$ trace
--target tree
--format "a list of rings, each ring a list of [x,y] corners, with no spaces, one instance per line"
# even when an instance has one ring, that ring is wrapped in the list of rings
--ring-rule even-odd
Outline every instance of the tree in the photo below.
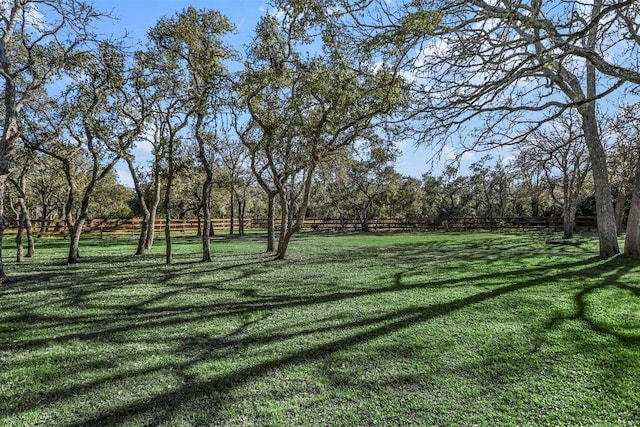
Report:
[[[74,59],[94,37],[89,28],[94,21],[104,16],[91,5],[77,0],[22,0],[3,3],[0,7],[0,75],[3,81],[3,125],[0,143],[0,219],[4,217],[4,197],[6,190],[7,178],[12,168],[14,150],[21,134],[20,117],[24,110],[34,99],[34,95],[57,77],[61,70]],[[0,220],[0,280],[4,280],[6,276],[2,259],[2,239],[4,231],[4,221]]]
[[[447,141],[470,128],[477,130],[471,141],[471,148],[488,148],[505,144],[518,144],[546,122],[559,116],[564,110],[575,109],[581,117],[581,126],[591,161],[596,203],[601,257],[606,258],[619,252],[606,155],[597,123],[597,101],[617,91],[627,83],[640,83],[640,72],[633,68],[640,48],[637,37],[629,37],[629,29],[637,29],[639,6],[633,1],[555,2],[504,0],[497,2],[478,0],[386,2],[382,0],[364,1],[346,1],[353,18],[351,23],[368,36],[365,46],[376,48],[400,68],[415,75],[414,92],[420,96],[411,117],[422,125],[422,141]],[[436,14],[442,19],[437,29],[422,24],[423,20]],[[615,45],[616,55],[609,54]],[[553,109],[554,114],[543,114]]]
[[[509,196],[512,189],[511,183],[513,178],[500,158],[492,166],[486,164],[494,159],[489,156],[485,156],[471,165],[472,174],[470,178],[470,184],[475,195],[476,209],[476,214],[480,216],[488,219],[490,227],[493,227],[495,220],[503,218],[507,215],[508,209]]]
[[[246,207],[248,187],[251,185],[251,172],[248,167],[248,152],[246,146],[239,141],[235,141],[228,139],[220,148],[220,163],[227,176],[226,183],[229,190],[230,202],[229,200],[230,220],[230,225],[229,234],[234,235],[234,210],[238,215],[238,232],[241,237],[244,233],[244,216]],[[234,202],[237,203],[237,212],[234,208]]]
[[[532,167],[540,166],[544,172],[551,196],[555,203],[562,207],[563,217],[563,239],[573,238],[576,212],[581,193],[591,167],[583,132],[580,125],[580,119],[575,112],[568,110],[545,127],[534,132],[526,143],[521,146],[521,163],[527,162]],[[555,192],[558,182],[560,187],[560,198]]]
[[[370,231],[368,222],[376,216],[383,204],[387,203],[390,197],[390,186],[400,177],[390,164],[396,158],[396,153],[388,148],[374,148],[368,151],[367,158],[353,159],[348,163],[347,176],[348,176],[347,187],[350,191],[349,201],[361,225],[362,231],[366,232]]]
[[[173,261],[171,233],[171,192],[176,166],[176,158],[179,154],[181,144],[186,136],[183,131],[188,125],[194,109],[190,102],[188,83],[183,77],[183,65],[180,61],[181,53],[174,44],[179,42],[174,39],[172,32],[175,24],[174,19],[165,17],[160,19],[148,34],[149,40],[146,51],[139,53],[150,83],[148,86],[153,96],[152,114],[156,161],[154,165],[154,181],[159,185],[161,172],[165,183],[164,195],[162,201],[165,219],[165,226],[164,231],[166,243],[166,263],[170,265]]]
[[[425,195],[427,210],[427,214],[434,219],[446,221],[443,224],[446,230],[451,225],[459,218],[470,214],[469,207],[474,195],[474,191],[472,185],[470,177],[460,176],[456,167],[449,165],[440,177],[435,177],[429,174],[422,175],[422,188]]]
[[[632,184],[631,199],[626,231],[624,247],[624,253],[633,256],[640,256],[640,167],[638,163],[640,156],[640,109],[635,105],[628,105],[621,109],[616,125],[616,131],[619,146],[625,146],[631,154],[633,160],[631,166],[630,171],[633,177]]]
[[[34,117],[29,126],[33,127],[27,142],[30,148],[41,152],[59,161],[62,166],[68,185],[68,192],[65,207],[65,217],[70,237],[70,245],[67,263],[78,263],[80,238],[84,224],[88,217],[91,198],[99,183],[112,173],[113,168],[132,144],[141,131],[140,122],[118,113],[126,107],[126,99],[121,96],[120,90],[125,83],[124,55],[120,47],[109,42],[101,42],[95,51],[88,51],[77,58],[73,68],[69,68],[67,74],[72,82],[57,101],[51,100],[48,106],[43,105],[33,111]],[[80,205],[74,215],[76,199]],[[39,124],[35,123],[36,117],[40,117]],[[82,169],[84,174],[78,175]]]
[[[204,221],[202,233],[203,261],[207,262],[211,261],[210,239],[211,235],[211,195],[215,162],[214,157],[218,145],[226,141],[220,141],[217,126],[225,95],[230,82],[230,75],[224,62],[235,57],[235,52],[223,42],[222,37],[235,29],[228,19],[217,11],[207,10],[197,11],[194,7],[189,7],[175,17],[160,22],[153,33],[155,42],[173,63],[172,67],[182,68],[187,74],[187,81],[184,90],[194,117],[193,133],[198,145],[198,157],[206,175],[202,190],[202,206]]]
[[[33,151],[17,148],[16,150],[17,154],[15,158],[19,167],[17,175],[9,176],[9,180],[12,184],[16,192],[18,203],[17,223],[18,227],[16,235],[16,244],[17,250],[16,261],[20,263],[24,261],[24,250],[22,240],[26,231],[27,239],[27,257],[33,257],[35,250],[32,221],[27,202],[27,176],[31,169],[34,165],[37,154]]]
[[[289,9],[282,19],[269,15],[262,18],[256,30],[256,38],[250,49],[250,54],[239,84],[242,103],[250,114],[251,122],[240,134],[247,136],[252,129],[258,136],[252,139],[242,138],[251,153],[257,180],[265,182],[262,172],[267,172],[278,196],[280,211],[280,232],[276,259],[284,258],[292,236],[301,229],[308,207],[314,175],[319,164],[329,160],[337,150],[353,145],[361,135],[375,126],[375,120],[388,113],[401,96],[401,81],[382,70],[357,70],[333,39],[325,48],[326,54],[306,57],[299,52],[310,43],[309,29],[318,23],[303,4]],[[262,166],[255,165],[259,160]]]

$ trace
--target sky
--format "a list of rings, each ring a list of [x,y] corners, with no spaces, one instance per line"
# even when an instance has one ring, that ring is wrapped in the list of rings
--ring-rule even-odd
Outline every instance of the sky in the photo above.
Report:
[[[267,12],[269,7],[266,1],[262,0],[93,0],[94,6],[99,10],[110,13],[115,19],[99,23],[97,30],[106,35],[112,34],[116,36],[129,35],[127,40],[129,45],[144,44],[148,29],[155,25],[159,18],[166,16],[172,16],[188,7],[215,9],[226,15],[236,27],[236,33],[227,37],[227,41],[237,49],[241,51],[244,44],[249,42],[260,16]],[[423,147],[416,148],[413,144],[400,144],[401,153],[396,163],[396,169],[399,173],[420,178],[423,173],[430,172],[432,166],[427,164],[429,159],[432,155],[429,150]],[[125,164],[116,167],[120,179],[123,184],[132,186],[132,182]],[[138,158],[150,154],[147,147],[139,147],[134,153]],[[447,153],[444,153],[442,162],[434,167],[433,173],[437,175],[442,168],[442,164],[447,160]]]

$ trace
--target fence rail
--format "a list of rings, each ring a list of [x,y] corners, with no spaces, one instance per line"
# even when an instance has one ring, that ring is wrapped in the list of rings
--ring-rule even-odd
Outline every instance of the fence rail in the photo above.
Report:
[[[509,229],[514,230],[559,230],[562,226],[562,218],[554,217],[519,217],[497,218],[481,218],[470,217],[445,220],[441,219],[423,220],[391,219],[371,219],[365,224],[358,220],[322,219],[305,219],[303,230],[308,231],[345,232],[371,231],[376,232],[411,231],[457,231]],[[143,220],[139,218],[125,219],[98,219],[87,220],[83,229],[85,233],[103,233],[138,234]],[[34,233],[39,236],[50,235],[68,235],[68,230],[65,219],[44,220],[33,220]],[[170,230],[175,233],[195,233],[201,229],[202,221],[197,219],[171,219]],[[253,219],[244,220],[244,230],[267,229],[267,219]],[[595,229],[597,225],[595,217],[589,216],[576,217],[576,226],[580,228]],[[229,219],[212,219],[213,229],[217,232],[225,232],[229,230],[231,223]],[[155,232],[160,233],[164,230],[165,222],[164,218],[158,218],[155,224]],[[234,219],[234,229],[238,231],[239,221]]]

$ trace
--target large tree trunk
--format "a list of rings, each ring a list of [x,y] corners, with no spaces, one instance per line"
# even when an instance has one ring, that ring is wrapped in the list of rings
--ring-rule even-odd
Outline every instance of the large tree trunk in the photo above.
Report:
[[[573,238],[575,229],[575,222],[576,208],[575,203],[570,202],[569,204],[564,207],[563,212],[563,239],[569,239]]]
[[[627,222],[626,232],[624,246],[624,253],[633,256],[640,256],[640,165],[636,167],[636,168],[632,190],[630,209]]]
[[[597,121],[596,99],[597,91],[596,67],[587,60],[585,64],[586,72],[586,91],[587,99],[593,99],[579,106],[578,110],[582,118],[582,127],[592,166],[592,173],[594,184],[599,245],[599,256],[604,259],[611,257],[619,253],[619,249],[615,213],[613,206],[612,194],[608,176],[608,171],[605,151],[603,146]],[[586,46],[595,47],[597,40],[597,27],[593,27],[589,31],[586,38]],[[594,19],[601,12],[603,3],[601,0],[596,0],[593,4],[591,14]]]
[[[18,182],[12,181],[18,192],[18,203],[19,207],[18,220],[18,228],[16,236],[17,255],[15,260],[18,262],[23,262],[24,260],[23,235],[26,231],[28,246],[26,257],[33,257],[35,250],[33,234],[33,228],[25,198],[26,190],[26,182],[24,173],[20,175]]]
[[[85,219],[85,218],[80,217],[73,226],[69,221],[68,225],[70,241],[69,253],[68,255],[67,264],[76,264],[79,259],[79,243]]]
[[[306,175],[300,208],[297,215],[297,220],[289,226],[285,233],[281,231],[281,238],[278,247],[275,259],[280,260],[284,259],[291,239],[293,235],[302,229],[306,215],[308,207],[313,176],[315,165],[311,165],[307,170]]]
[[[615,214],[613,206],[611,188],[609,183],[605,149],[602,144],[596,119],[595,103],[591,102],[582,106],[579,108],[582,118],[582,126],[592,165],[592,173],[594,184],[598,233],[599,241],[599,256],[604,259],[611,257],[619,253],[619,249]]]

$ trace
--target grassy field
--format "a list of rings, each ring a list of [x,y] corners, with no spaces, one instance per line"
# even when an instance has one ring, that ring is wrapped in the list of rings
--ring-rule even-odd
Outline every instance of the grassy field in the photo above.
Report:
[[[199,242],[185,238],[176,241],[175,265],[164,266],[162,241],[145,257],[132,257],[135,241],[124,237],[82,241],[80,265],[64,266],[67,240],[40,240],[36,257],[21,265],[7,264],[13,282],[0,288],[0,426],[191,425],[257,426],[270,425],[418,425],[640,425],[640,261],[621,256],[604,262],[597,258],[597,241],[585,236],[568,245],[547,245],[548,234],[477,234],[435,233],[376,235],[304,235],[293,240],[288,260],[273,262],[263,253],[264,240],[258,236],[236,239],[215,238],[213,264],[199,263]]]

